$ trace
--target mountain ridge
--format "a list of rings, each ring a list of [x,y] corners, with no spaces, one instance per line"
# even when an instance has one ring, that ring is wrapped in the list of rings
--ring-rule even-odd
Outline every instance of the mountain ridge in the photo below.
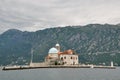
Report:
[[[102,24],[88,24],[90,25],[80,26],[72,26],[62,27],[52,28],[41,30],[34,32],[21,31],[13,29],[7,31],[0,35],[0,64],[3,65],[25,64],[29,64],[30,60],[30,51],[32,47],[34,50],[34,60],[32,61],[37,62],[44,61],[44,57],[48,54],[48,50],[58,42],[61,46],[62,51],[69,49],[72,49],[76,51],[79,55],[80,63],[84,63],[88,64],[90,63],[97,64],[101,64],[106,63],[104,64],[109,65],[110,60],[115,62],[115,65],[120,65],[120,58],[119,60],[120,54],[119,55],[120,51],[120,28],[118,25]]]

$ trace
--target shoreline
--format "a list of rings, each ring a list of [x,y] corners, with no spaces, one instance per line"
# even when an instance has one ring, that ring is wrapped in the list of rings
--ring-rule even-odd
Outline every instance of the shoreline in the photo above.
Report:
[[[20,70],[31,69],[35,69],[48,68],[92,68],[105,69],[116,69],[116,67],[114,66],[106,66],[92,65],[48,65],[44,66],[35,66],[37,67],[31,66],[6,66],[1,69],[4,70]]]

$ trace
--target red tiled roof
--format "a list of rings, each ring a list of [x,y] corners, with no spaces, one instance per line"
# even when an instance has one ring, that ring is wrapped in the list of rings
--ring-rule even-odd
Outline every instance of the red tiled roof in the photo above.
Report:
[[[64,54],[73,54],[73,50],[69,49],[70,50],[67,50],[63,52],[58,52],[59,55]]]

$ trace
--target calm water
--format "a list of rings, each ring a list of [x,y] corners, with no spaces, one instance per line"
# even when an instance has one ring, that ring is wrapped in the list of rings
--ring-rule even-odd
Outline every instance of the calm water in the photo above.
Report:
[[[48,68],[50,69],[39,69],[23,70],[7,71],[1,71],[0,69],[0,80],[120,80],[120,68],[114,69],[93,69],[89,68],[87,69],[83,68],[85,69],[79,68],[79,69],[77,68],[73,69],[69,68],[65,69],[67,68],[62,69],[64,68],[60,69],[62,68],[56,69],[52,69]]]

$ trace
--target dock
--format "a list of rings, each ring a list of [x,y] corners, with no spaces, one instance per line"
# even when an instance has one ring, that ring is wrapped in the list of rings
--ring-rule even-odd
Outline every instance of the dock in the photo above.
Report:
[[[29,66],[7,66],[2,68],[2,70],[18,70],[31,69],[35,69],[48,68],[93,68],[106,69],[116,69],[116,67],[114,66],[103,66],[89,65],[49,65],[45,66],[35,66],[37,67]]]

